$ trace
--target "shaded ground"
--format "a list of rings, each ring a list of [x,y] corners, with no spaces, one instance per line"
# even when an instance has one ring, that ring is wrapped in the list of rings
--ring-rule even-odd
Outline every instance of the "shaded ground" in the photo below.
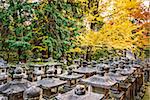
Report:
[[[150,100],[150,83],[148,83],[148,84],[145,95],[144,96],[143,100]]]

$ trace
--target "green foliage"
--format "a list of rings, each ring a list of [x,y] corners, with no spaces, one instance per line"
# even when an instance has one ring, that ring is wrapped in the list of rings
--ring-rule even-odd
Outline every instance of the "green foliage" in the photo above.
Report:
[[[18,51],[19,50],[18,54],[19,58],[21,54],[22,55],[24,51],[32,49],[31,48],[31,44],[29,42],[31,39],[32,38],[31,35],[32,30],[28,30],[27,26],[23,23],[28,19],[24,12],[27,11],[31,11],[31,10],[28,3],[26,2],[22,3],[21,1],[6,0],[8,1],[4,3],[10,6],[7,7],[9,8],[1,8],[0,12],[1,30],[0,30],[1,32],[2,50],[6,49],[10,50],[14,50]]]
[[[92,59],[97,60],[99,60],[99,58],[103,58],[108,57],[110,53],[109,52],[108,50],[104,49],[100,49],[96,50],[96,52],[92,55]]]
[[[74,46],[72,46],[72,41],[70,38],[75,36],[79,33],[77,32],[79,28],[77,27],[76,22],[70,19],[66,16],[64,12],[71,12],[72,10],[73,5],[62,0],[56,0],[49,2],[45,0],[42,2],[37,3],[33,3],[23,2],[19,0],[8,0],[4,3],[8,4],[7,8],[2,5],[2,8],[0,8],[0,34],[1,50],[14,50],[18,52],[18,55],[19,59],[29,58],[27,56],[29,55],[27,51],[31,50],[29,51],[34,52],[32,53],[36,55],[36,53],[48,52],[48,56],[51,55],[55,58],[60,58],[60,56]]]
[[[71,44],[72,40],[71,42],[70,37],[71,37],[75,36],[71,34],[77,33],[77,26],[75,26],[75,22],[69,19],[65,16],[64,15],[63,11],[66,10],[64,11],[70,10],[70,4],[68,4],[65,2],[59,0],[53,1],[52,1],[49,3],[44,2],[37,6],[38,9],[35,9],[36,18],[34,18],[39,20],[33,20],[37,22],[36,27],[33,29],[36,30],[34,34],[36,34],[36,38],[34,39],[38,39],[39,43],[33,43],[35,44],[45,46],[49,53],[47,54],[51,54],[55,59],[60,58],[60,56],[72,47]],[[70,32],[69,28],[74,28],[74,30],[71,30]],[[40,10],[41,9],[43,10]],[[40,33],[41,32],[43,33]],[[41,38],[42,37],[44,38]]]

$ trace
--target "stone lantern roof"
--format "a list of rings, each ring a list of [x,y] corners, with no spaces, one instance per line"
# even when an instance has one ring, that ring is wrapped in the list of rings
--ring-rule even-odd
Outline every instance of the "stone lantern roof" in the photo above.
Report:
[[[106,64],[98,64],[96,66],[98,71],[99,70],[103,70],[109,68],[110,66]]]
[[[12,80],[14,81],[11,81],[5,84],[0,87],[0,93],[5,95],[8,96],[11,94],[14,94],[22,92],[31,86],[32,85],[28,82],[24,80],[20,81]]]
[[[35,98],[39,97],[39,99],[42,93],[42,89],[41,89],[38,87],[33,86],[29,88],[25,91],[24,92],[24,100],[34,99]]]
[[[100,87],[108,89],[111,89],[109,88],[116,84],[116,81],[112,80],[111,79],[110,77],[106,76],[95,75],[86,79],[81,79],[81,82],[88,84],[93,86]]]
[[[22,77],[23,77],[22,74],[22,68],[21,67],[17,67],[14,72],[15,72],[14,75],[14,80],[11,81],[5,84],[0,87],[0,93],[5,95],[8,96],[11,94],[14,94],[19,93],[24,91],[31,86],[31,83],[26,80],[23,80]]]

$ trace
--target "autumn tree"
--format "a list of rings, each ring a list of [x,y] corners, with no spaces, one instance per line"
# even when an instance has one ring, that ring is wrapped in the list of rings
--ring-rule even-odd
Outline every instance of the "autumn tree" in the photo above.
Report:
[[[132,50],[132,51],[138,47],[133,44],[137,39],[139,34],[141,34],[142,31],[138,31],[134,35],[132,31],[136,29],[137,29],[138,26],[132,22],[131,15],[132,14],[138,11],[139,11],[139,7],[141,3],[140,1],[136,0],[109,0],[105,1],[101,0],[97,1],[93,0],[94,1],[84,0],[79,0],[79,1],[83,7],[87,8],[86,12],[83,10],[82,10],[85,15],[84,17],[88,19],[89,23],[93,23],[91,22],[95,19],[99,19],[104,23],[101,27],[100,29],[95,29],[93,30],[90,25],[86,31],[84,29],[85,32],[82,31],[81,35],[77,37],[77,45],[83,46],[84,45],[92,48],[93,51],[97,50],[97,49],[105,47],[107,50],[111,50],[112,48],[117,49],[121,49],[121,50],[125,49]],[[96,3],[99,5],[94,5],[91,9],[88,4],[92,3],[94,4]],[[99,12],[96,14],[92,13],[96,11]],[[91,13],[93,14],[91,17]]]
[[[132,14],[131,15],[133,18],[133,23],[134,23],[139,27],[135,30],[133,30],[133,34],[134,33],[141,31],[143,33],[139,35],[137,39],[138,40],[133,43],[140,49],[136,49],[139,50],[139,54],[136,55],[142,56],[145,57],[143,56],[148,56],[149,54],[149,41],[150,43],[149,39],[150,39],[149,35],[150,29],[149,30],[150,25],[149,18],[150,18],[149,7],[150,5],[148,3],[149,3],[148,1],[146,2],[148,5],[147,6],[143,4],[139,6],[139,10]]]

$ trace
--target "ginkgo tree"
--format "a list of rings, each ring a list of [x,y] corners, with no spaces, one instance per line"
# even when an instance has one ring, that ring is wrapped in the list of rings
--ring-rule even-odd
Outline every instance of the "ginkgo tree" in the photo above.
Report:
[[[133,22],[139,27],[135,30],[134,29],[134,33],[137,32],[141,31],[143,33],[139,35],[136,42],[133,43],[138,47],[140,52],[136,55],[139,55],[145,57],[145,56],[149,56],[149,49],[150,51],[149,47],[150,49],[149,45],[150,41],[148,40],[150,39],[149,35],[150,29],[149,30],[150,25],[149,18],[150,18],[149,7],[150,5],[145,6],[144,3],[140,6],[139,5],[139,10],[132,14],[133,20],[134,18]],[[148,5],[149,1],[146,1],[146,2]]]
[[[139,36],[142,32],[142,30],[139,31],[133,34],[133,30],[135,30],[139,27],[134,23],[132,21],[131,15],[139,10],[139,7],[141,3],[141,1],[137,0],[97,0],[78,0],[82,6],[83,10],[81,8],[81,12],[86,15],[85,16],[86,22],[90,23],[90,25],[88,24],[84,24],[88,27],[82,31],[81,30],[81,35],[76,38],[77,40],[76,44],[78,45],[76,46],[85,46],[93,48],[91,50],[95,51],[100,48],[105,47],[109,50],[113,48],[122,50],[124,49],[128,49],[134,51],[134,49],[137,49],[137,46],[133,44],[138,40],[138,34]],[[98,31],[98,29],[94,29],[94,30],[91,28],[91,23],[94,21],[98,21],[94,19],[99,19],[104,23]],[[95,4],[97,3],[98,4],[93,6],[92,3]],[[91,3],[92,7],[88,7]],[[86,11],[84,10],[87,9]]]

